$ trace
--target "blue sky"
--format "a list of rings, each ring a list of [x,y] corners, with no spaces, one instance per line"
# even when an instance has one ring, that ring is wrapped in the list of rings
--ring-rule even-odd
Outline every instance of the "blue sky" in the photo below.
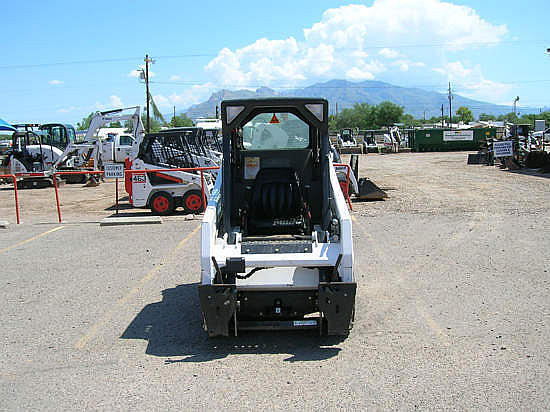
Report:
[[[75,123],[92,111],[144,103],[144,87],[134,75],[146,52],[155,58],[151,90],[163,112],[170,113],[174,104],[178,111],[208,98],[212,92],[221,88],[253,88],[262,84],[275,88],[299,87],[334,78],[356,81],[371,79],[441,91],[452,81],[455,92],[476,99],[510,105],[515,95],[520,95],[520,106],[550,107],[550,56],[544,53],[550,46],[550,32],[547,21],[550,14],[549,0],[512,1],[502,0],[468,1],[410,0],[340,1],[225,1],[221,2],[143,1],[61,1],[12,2],[3,5],[3,22],[0,28],[4,57],[0,65],[2,92],[0,116],[10,122],[32,122],[61,121]]]

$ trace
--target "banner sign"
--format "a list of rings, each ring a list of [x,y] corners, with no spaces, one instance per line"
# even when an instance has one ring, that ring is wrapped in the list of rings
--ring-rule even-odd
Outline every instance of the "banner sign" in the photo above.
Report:
[[[473,141],[474,137],[474,131],[472,130],[454,130],[450,131],[443,131],[443,140],[446,141]]]

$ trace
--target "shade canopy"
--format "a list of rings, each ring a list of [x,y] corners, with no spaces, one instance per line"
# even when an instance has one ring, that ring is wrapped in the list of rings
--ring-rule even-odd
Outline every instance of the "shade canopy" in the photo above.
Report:
[[[6,122],[2,119],[0,117],[0,131],[15,131],[16,129],[12,126]]]

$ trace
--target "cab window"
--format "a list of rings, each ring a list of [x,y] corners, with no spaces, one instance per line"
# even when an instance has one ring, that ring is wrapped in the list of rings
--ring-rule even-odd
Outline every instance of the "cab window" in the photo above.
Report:
[[[310,134],[309,125],[295,115],[287,112],[280,112],[276,113],[260,113],[244,125],[242,129],[243,143],[244,150],[268,150],[301,149],[309,147],[309,136]]]
[[[120,136],[119,144],[122,146],[130,146],[133,144],[133,140],[131,136],[123,135],[124,136]]]
[[[68,138],[68,142],[71,143],[75,142],[76,140],[75,132],[73,128],[69,127],[67,128]]]

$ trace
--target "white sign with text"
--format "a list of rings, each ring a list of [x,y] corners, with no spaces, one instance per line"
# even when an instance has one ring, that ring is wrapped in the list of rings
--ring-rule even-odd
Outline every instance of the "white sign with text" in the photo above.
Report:
[[[104,177],[107,178],[117,178],[124,179],[124,166],[123,164],[111,163],[105,163],[104,166]]]
[[[443,131],[443,140],[446,141],[473,141],[474,137],[474,131],[472,130],[453,130],[449,131]]]
[[[513,156],[513,142],[511,141],[500,141],[496,142],[496,140],[493,144],[494,157],[498,158],[499,157],[504,157]]]

